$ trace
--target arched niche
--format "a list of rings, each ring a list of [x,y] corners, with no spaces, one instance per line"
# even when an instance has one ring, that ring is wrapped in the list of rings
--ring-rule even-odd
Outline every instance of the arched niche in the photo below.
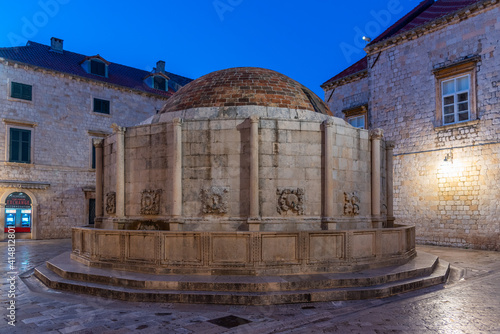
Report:
[[[26,189],[18,188],[7,188],[1,193],[0,200],[0,240],[5,240],[8,234],[4,232],[5,227],[6,205],[6,201],[11,194],[16,193],[24,193],[30,198],[31,202],[31,232],[24,235],[23,238],[37,239],[38,235],[37,231],[38,229],[38,217],[37,212],[38,204],[37,199],[34,193]]]

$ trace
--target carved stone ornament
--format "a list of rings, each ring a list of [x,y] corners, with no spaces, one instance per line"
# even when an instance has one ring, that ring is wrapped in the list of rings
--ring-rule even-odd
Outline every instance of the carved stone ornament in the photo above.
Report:
[[[160,200],[162,189],[156,190],[143,190],[141,200],[141,208],[140,213],[146,215],[158,215],[160,212]]]
[[[304,209],[303,205],[304,201],[304,188],[278,188],[276,194],[277,192],[277,212],[282,215],[294,214],[297,215],[304,215]]]
[[[106,194],[106,213],[109,214],[115,214],[116,212],[116,193],[114,192],[110,192]]]
[[[359,206],[360,200],[358,196],[357,196],[355,192],[351,193],[348,193],[344,192],[344,214],[347,215],[352,216],[359,215]]]
[[[154,222],[150,222],[149,221],[145,222],[140,222],[137,229],[140,230],[159,230],[158,224]]]
[[[203,213],[208,214],[224,214],[228,212],[228,197],[229,189],[226,187],[211,187],[209,188],[205,188],[201,190],[202,209]]]
[[[377,128],[370,131],[370,135],[371,139],[379,140],[383,137],[383,133],[384,133],[382,129],[378,128]]]

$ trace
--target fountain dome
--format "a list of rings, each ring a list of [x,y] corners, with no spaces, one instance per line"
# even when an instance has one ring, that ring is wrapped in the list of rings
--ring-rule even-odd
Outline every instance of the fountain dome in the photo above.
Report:
[[[96,201],[96,229],[74,229],[74,258],[90,260],[95,265],[109,265],[118,269],[167,273],[216,273],[256,275],[286,273],[337,272],[406,262],[414,256],[414,227],[394,227],[392,213],[391,174],[392,146],[384,142],[382,131],[358,129],[333,116],[324,102],[306,87],[282,74],[270,70],[250,67],[221,70],[203,76],[180,89],[157,114],[137,126],[125,128],[115,125],[113,135],[96,143],[97,170]]]

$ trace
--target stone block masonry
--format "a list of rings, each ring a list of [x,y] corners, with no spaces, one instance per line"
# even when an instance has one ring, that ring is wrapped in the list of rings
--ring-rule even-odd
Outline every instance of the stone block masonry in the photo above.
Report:
[[[0,183],[0,197],[4,198],[9,194],[17,191],[29,193],[35,206],[32,233],[29,237],[43,239],[71,237],[71,227],[86,225],[89,221],[89,199],[95,198],[95,171],[92,167],[92,138],[102,138],[112,132],[111,124],[116,123],[122,126],[134,125],[155,114],[165,102],[165,98],[136,92],[82,78],[73,77],[60,73],[13,63],[2,59],[0,66],[0,181],[10,181],[15,183]],[[27,129],[31,131],[31,160],[29,164],[9,162],[9,128]],[[11,98],[9,94],[11,82],[17,82],[32,86],[32,101]],[[92,111],[94,97],[110,101],[110,114],[100,114]],[[4,229],[4,203],[0,203],[0,230]],[[41,190],[38,183],[47,184]],[[105,150],[112,150],[111,143]],[[111,159],[104,164],[114,163]]]
[[[342,110],[347,107],[342,101],[354,101],[362,96],[368,96],[369,128],[382,128],[386,139],[395,141],[394,158],[394,212],[397,222],[414,224],[416,228],[416,238],[419,243],[496,250],[500,250],[500,163],[500,84],[500,50],[498,44],[500,37],[500,4],[496,2],[485,2],[479,10],[464,12],[437,25],[430,26],[408,39],[403,39],[375,50],[368,49],[368,73],[366,77],[335,88],[335,92],[325,91],[325,97],[333,113],[339,117],[343,117]],[[440,82],[435,74],[444,69],[458,68],[462,64],[472,64],[471,72],[470,119],[466,122],[443,126],[439,94]],[[452,78],[465,74],[456,73]]]

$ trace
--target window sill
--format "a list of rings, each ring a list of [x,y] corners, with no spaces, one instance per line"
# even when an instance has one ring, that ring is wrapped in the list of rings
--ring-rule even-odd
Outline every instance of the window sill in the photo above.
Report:
[[[20,167],[27,167],[31,168],[35,166],[34,165],[33,163],[26,163],[16,162],[6,161],[5,164],[5,166]]]
[[[467,122],[455,123],[447,125],[442,126],[435,126],[434,129],[436,131],[442,131],[447,130],[464,127],[469,126],[471,126],[479,124],[480,120],[478,119],[474,120],[468,121]]]
[[[33,99],[29,100],[18,98],[16,98],[9,96],[7,98],[8,101],[15,102],[19,102],[31,104],[34,104]]]
[[[113,116],[110,114],[101,113],[97,112],[91,111],[91,114],[94,115],[102,116],[110,118]]]

